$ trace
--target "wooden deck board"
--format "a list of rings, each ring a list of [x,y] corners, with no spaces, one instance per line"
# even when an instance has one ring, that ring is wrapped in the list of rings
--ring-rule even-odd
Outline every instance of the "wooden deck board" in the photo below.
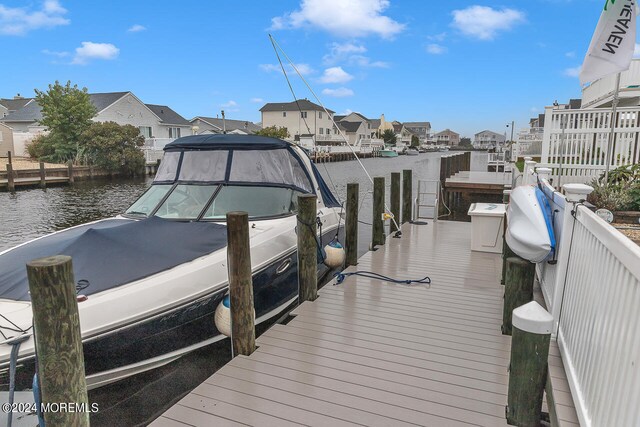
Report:
[[[258,349],[250,356],[237,356],[160,418],[158,427],[174,421],[192,425],[216,424],[218,420],[253,425],[277,425],[277,421],[305,425],[354,425],[507,426],[504,416],[507,394],[510,338],[501,334],[503,290],[499,283],[502,263],[499,255],[470,251],[471,224],[441,221],[424,226],[404,224],[402,239],[388,239],[386,245],[363,256],[348,272],[365,270],[399,278],[420,278],[427,275],[432,279],[431,287],[398,285],[358,276],[349,276],[339,285],[328,284],[321,290],[317,301],[305,303],[294,310],[292,320],[286,325],[275,325],[257,339]],[[572,422],[569,390],[563,390],[566,380],[554,377],[556,401],[561,406],[557,416],[568,422]],[[556,375],[559,362],[554,348],[550,357],[550,375]]]

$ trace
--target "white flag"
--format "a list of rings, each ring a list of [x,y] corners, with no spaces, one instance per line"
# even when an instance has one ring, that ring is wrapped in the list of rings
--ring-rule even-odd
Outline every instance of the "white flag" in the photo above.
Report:
[[[606,2],[581,69],[580,76],[581,84],[593,81],[607,75],[623,71],[629,68],[634,52],[636,36],[636,7],[635,0],[606,0]]]

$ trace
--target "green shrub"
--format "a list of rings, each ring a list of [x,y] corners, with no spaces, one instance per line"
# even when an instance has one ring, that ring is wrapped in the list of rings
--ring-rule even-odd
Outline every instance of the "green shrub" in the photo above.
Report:
[[[622,166],[612,170],[609,173],[607,182],[605,183],[604,174],[598,179],[593,181],[590,185],[594,187],[594,191],[590,194],[588,200],[597,207],[608,209],[613,211],[640,210],[640,164],[633,164],[635,165]]]

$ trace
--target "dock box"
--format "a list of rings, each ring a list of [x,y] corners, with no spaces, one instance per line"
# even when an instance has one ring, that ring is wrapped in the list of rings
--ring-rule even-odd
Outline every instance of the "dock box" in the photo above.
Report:
[[[501,253],[503,246],[503,236],[506,205],[502,204],[484,203],[473,203],[469,209],[468,214],[471,218],[472,225],[471,250],[475,251],[497,253]]]

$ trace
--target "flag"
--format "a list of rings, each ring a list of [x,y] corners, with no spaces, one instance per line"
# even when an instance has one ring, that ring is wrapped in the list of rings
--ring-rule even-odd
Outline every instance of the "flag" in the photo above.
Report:
[[[636,36],[636,9],[635,0],[607,0],[592,39],[580,73],[580,80],[581,84],[592,81],[610,74],[617,73],[629,69],[634,52]]]

